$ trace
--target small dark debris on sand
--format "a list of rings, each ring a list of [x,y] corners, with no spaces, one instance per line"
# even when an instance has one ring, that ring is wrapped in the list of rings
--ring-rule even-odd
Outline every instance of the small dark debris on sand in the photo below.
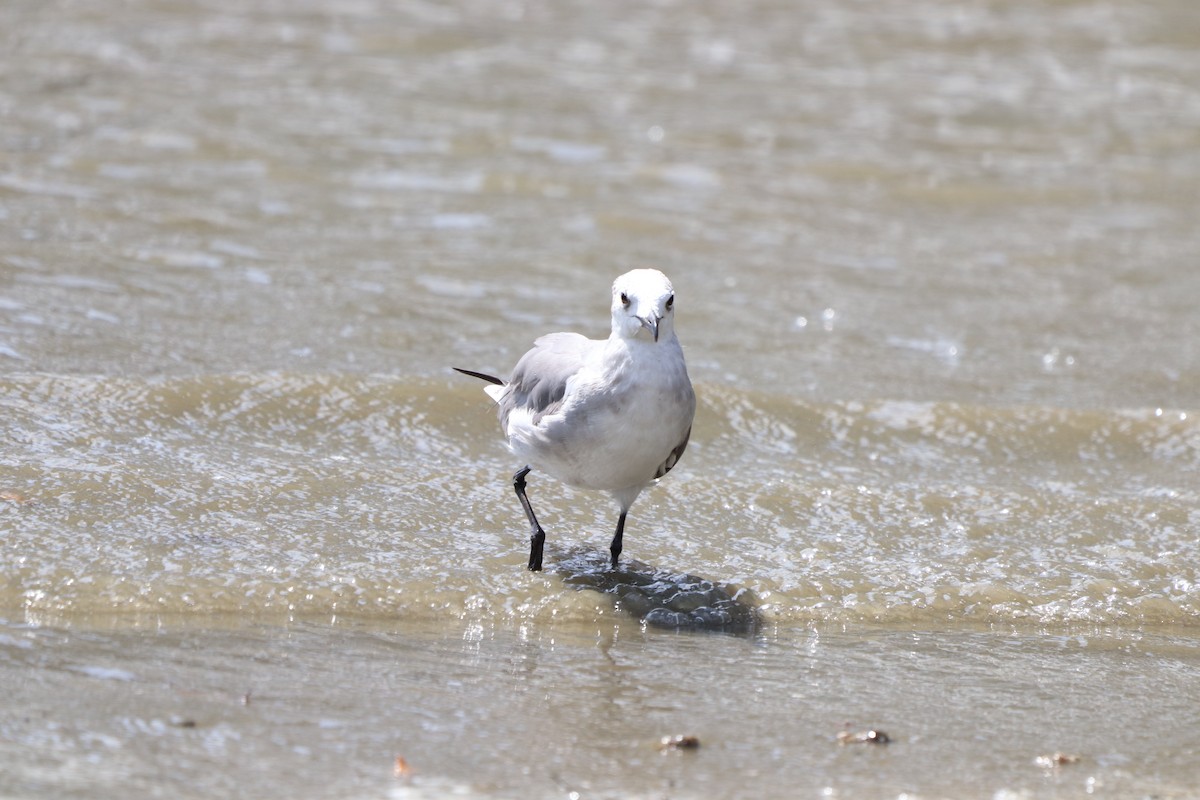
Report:
[[[883,731],[875,729],[869,729],[869,730],[857,732],[843,731],[837,735],[837,740],[840,745],[859,744],[885,745],[892,741],[888,734]]]
[[[1036,765],[1045,769],[1052,769],[1077,763],[1082,759],[1079,755],[1056,752],[1049,755],[1042,755],[1035,758],[1034,761]]]
[[[663,736],[658,745],[659,750],[665,752],[683,750],[697,750],[700,746],[700,741],[698,737],[690,735]]]

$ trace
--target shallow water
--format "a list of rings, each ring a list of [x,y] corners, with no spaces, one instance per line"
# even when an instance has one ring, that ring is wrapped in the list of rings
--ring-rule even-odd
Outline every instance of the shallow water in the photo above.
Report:
[[[20,686],[0,724],[6,795],[101,797],[153,796],[486,797],[652,797],[779,796],[856,797],[1192,796],[1199,740],[1193,721],[1200,661],[1194,636],[1168,632],[1017,635],[960,624],[936,630],[859,627],[846,631],[782,627],[766,637],[702,636],[647,630],[628,620],[510,625],[428,621],[260,624],[192,616],[141,627],[118,622],[83,632],[5,622],[0,678]],[[883,731],[887,745],[839,744],[838,734]],[[697,750],[662,751],[661,738],[685,735],[699,739]],[[1056,767],[1037,763],[1058,753],[1079,759]],[[1116,683],[1135,703],[1107,695]]]
[[[17,0],[0,7],[0,675],[13,700],[0,716],[0,792],[15,796],[448,796],[1084,796],[1193,795],[1200,633],[1200,273],[1195,268],[1200,181],[1200,30],[1191,1],[907,4],[509,3],[90,3]],[[532,474],[529,493],[548,532],[546,573],[525,572],[525,526],[488,398],[450,365],[504,374],[538,334],[563,328],[604,336],[611,278],[643,264],[663,268],[678,289],[678,326],[700,402],[695,430],[681,465],[632,509],[621,571],[603,568],[616,511],[609,502]],[[888,747],[835,744],[845,726],[888,730]],[[671,733],[699,735],[700,751],[658,754],[653,743]],[[1080,762],[1043,770],[1032,759],[1061,750]],[[411,779],[391,775],[397,754],[414,766]]]
[[[11,557],[0,603],[46,623],[97,614],[195,611],[273,617],[355,614],[519,620],[557,616],[592,622],[598,602],[554,575],[530,576],[523,571],[526,530],[490,408],[473,382],[275,374],[143,380],[41,375],[8,378],[2,386],[9,446],[2,460],[8,498],[1,508]],[[704,384],[687,470],[646,494],[634,510],[626,553],[635,575],[690,573],[730,586],[770,622],[977,622],[1100,625],[1158,623],[1200,626],[1195,567],[1200,428],[1184,413],[987,409],[945,404],[882,401],[823,404],[754,395]],[[529,490],[549,532],[551,572],[604,579],[604,563],[586,555],[605,551],[616,511],[608,499],[571,491],[535,474]]]

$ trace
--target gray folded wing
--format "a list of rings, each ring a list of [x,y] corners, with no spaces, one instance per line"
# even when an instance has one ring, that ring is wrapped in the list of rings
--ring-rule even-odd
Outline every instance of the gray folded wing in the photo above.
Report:
[[[603,344],[576,333],[552,333],[538,338],[531,349],[519,360],[502,394],[497,397],[502,428],[507,429],[509,415],[514,409],[521,408],[530,411],[535,425],[546,415],[554,414],[561,408],[569,379],[583,367],[594,348]]]

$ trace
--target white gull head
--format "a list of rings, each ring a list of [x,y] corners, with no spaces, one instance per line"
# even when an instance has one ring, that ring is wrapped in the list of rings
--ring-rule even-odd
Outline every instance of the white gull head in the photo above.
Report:
[[[632,339],[642,336],[654,342],[662,338],[669,339],[674,336],[673,326],[674,292],[671,283],[663,273],[654,269],[637,269],[619,276],[614,282],[612,289],[612,331],[615,336]]]

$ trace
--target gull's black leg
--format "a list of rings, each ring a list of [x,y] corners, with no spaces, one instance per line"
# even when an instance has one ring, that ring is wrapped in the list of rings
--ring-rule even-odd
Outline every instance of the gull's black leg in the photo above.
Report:
[[[538,522],[525,493],[526,483],[525,478],[532,469],[527,465],[515,473],[513,479],[514,488],[529,521],[531,529],[530,546],[530,553],[528,567],[529,571],[538,571],[542,570],[543,550],[545,533]]]
[[[620,514],[617,525],[616,531],[610,546],[611,558],[611,565],[613,569],[617,569],[619,556],[622,551],[623,535],[623,531],[627,514],[627,510],[623,509]]]

